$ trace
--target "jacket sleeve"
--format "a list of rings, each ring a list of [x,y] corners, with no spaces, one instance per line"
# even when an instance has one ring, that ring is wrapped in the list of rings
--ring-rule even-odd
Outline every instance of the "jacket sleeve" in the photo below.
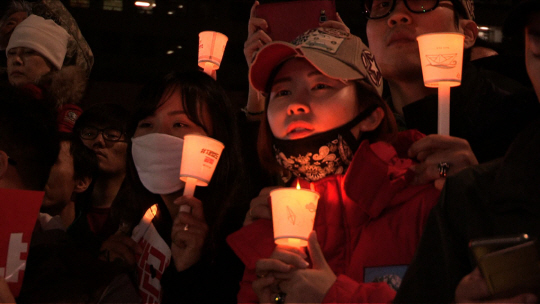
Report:
[[[454,184],[456,178],[448,178],[438,203],[432,210],[429,216],[421,239],[413,260],[404,277],[395,299],[395,303],[450,303],[454,301],[454,292],[461,278],[472,270],[468,255],[467,247],[468,239],[464,238],[456,225],[465,220],[464,216],[470,214],[470,210],[463,210],[461,201],[466,199],[461,193],[467,190],[460,184]]]
[[[260,219],[230,235],[227,239],[229,245],[245,265],[245,269],[243,277],[240,283],[240,290],[237,297],[238,303],[258,303],[258,298],[252,288],[252,282],[256,279],[255,268],[257,260],[270,257],[275,248],[273,237],[272,221]]]
[[[359,283],[344,275],[339,275],[336,281],[329,290],[323,300],[323,303],[390,303],[394,297],[396,292],[386,283]]]

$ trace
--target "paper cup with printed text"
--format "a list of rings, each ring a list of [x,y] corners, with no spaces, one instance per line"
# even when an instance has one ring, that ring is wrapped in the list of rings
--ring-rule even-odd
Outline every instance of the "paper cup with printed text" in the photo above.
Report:
[[[461,85],[463,59],[464,39],[464,35],[459,33],[429,33],[417,37],[418,42],[424,82],[426,87],[439,87],[441,82],[450,87]]]
[[[276,244],[300,247],[307,246],[307,240],[309,235],[313,228],[318,202],[320,195],[314,191],[305,189],[287,188],[283,188],[270,191],[273,223],[274,239]]]
[[[199,44],[198,61],[198,65],[205,70],[210,69],[215,70],[219,69],[223,56],[228,37],[221,33],[212,31],[204,31],[199,33]]]
[[[185,182],[186,182],[188,178],[193,178],[197,180],[197,186],[207,186],[211,179],[224,147],[222,143],[217,140],[206,136],[189,134],[184,136],[184,141],[180,171],[180,179]]]

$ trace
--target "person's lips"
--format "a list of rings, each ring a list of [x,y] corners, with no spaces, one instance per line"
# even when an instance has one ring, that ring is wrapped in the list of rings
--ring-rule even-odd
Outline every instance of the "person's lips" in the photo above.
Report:
[[[287,139],[297,139],[306,137],[313,133],[314,129],[312,125],[306,122],[302,121],[295,121],[291,123],[290,123],[287,128],[287,136],[286,134]]]
[[[392,33],[387,41],[387,46],[402,44],[416,43],[416,37],[413,35],[407,32],[403,31],[399,31]]]
[[[12,77],[22,76],[25,74],[19,71],[12,71],[9,75]]]
[[[104,158],[106,158],[106,157],[105,153],[102,152],[98,150],[94,150],[94,151],[96,155],[97,156],[99,157],[100,156]]]

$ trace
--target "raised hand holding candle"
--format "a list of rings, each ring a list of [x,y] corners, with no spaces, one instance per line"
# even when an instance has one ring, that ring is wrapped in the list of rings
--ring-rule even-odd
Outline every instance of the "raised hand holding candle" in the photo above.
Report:
[[[270,191],[275,244],[287,245],[297,247],[303,247],[307,246],[307,240],[310,233],[312,231],[318,203],[319,194],[314,191],[300,188],[299,183],[296,188],[282,188]]]
[[[450,87],[458,86],[461,84],[464,41],[464,35],[459,33],[429,33],[417,37],[419,47],[424,83],[426,87],[438,87],[438,134],[443,135],[450,135]]]
[[[207,186],[211,179],[224,147],[222,143],[212,138],[206,136],[191,134],[184,136],[184,141],[180,171],[180,179],[186,183],[183,195],[193,196],[196,186]],[[192,210],[189,206],[184,205],[180,207],[180,211],[189,212]]]
[[[221,33],[212,31],[204,31],[199,34],[199,42],[198,65],[203,68],[205,73],[211,76],[215,79],[216,75],[215,71],[219,69],[223,56],[228,37]]]

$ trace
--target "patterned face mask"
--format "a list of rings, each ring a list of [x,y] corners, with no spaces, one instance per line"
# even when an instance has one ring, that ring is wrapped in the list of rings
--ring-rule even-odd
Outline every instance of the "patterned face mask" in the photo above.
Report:
[[[337,128],[321,133],[315,134],[305,138],[294,140],[283,140],[274,138],[273,142],[274,154],[280,166],[291,172],[295,176],[310,181],[316,181],[330,175],[344,173],[352,160],[354,154],[357,149],[362,138],[357,140],[350,130],[372,114],[375,109],[380,106],[377,105],[370,106],[351,121]]]

